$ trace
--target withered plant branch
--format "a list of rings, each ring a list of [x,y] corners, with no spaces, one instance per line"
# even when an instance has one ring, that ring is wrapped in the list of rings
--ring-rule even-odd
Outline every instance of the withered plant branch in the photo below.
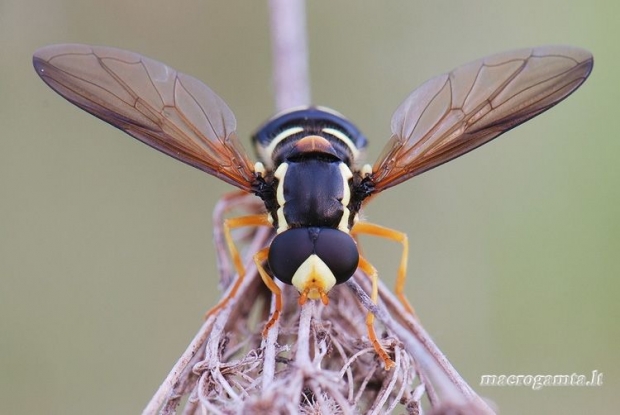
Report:
[[[192,377],[191,366],[195,363],[197,357],[204,356],[205,350],[203,348],[208,338],[220,340],[222,332],[222,328],[225,324],[228,316],[224,313],[220,313],[211,317],[203,323],[199,331],[189,345],[186,350],[178,360],[143,412],[143,414],[155,414],[165,400],[177,402],[184,390],[178,390],[180,386],[186,386],[186,382]],[[256,232],[251,243],[247,250],[256,252],[266,244],[271,235],[271,231],[267,229],[263,229]],[[258,285],[255,278],[247,278],[244,285],[239,289],[239,295],[252,291],[252,287]],[[257,272],[250,263],[248,269],[248,274]],[[214,343],[209,341],[210,349],[211,351]],[[215,228],[221,231],[220,227]]]

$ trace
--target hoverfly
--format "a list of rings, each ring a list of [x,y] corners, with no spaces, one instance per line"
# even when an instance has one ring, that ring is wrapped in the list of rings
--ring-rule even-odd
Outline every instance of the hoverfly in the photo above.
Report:
[[[252,138],[260,161],[251,163],[236,134],[236,119],[226,103],[204,84],[161,63],[131,52],[106,47],[67,44],[44,47],[34,54],[33,63],[38,75],[53,89],[72,103],[156,149],[261,198],[265,206],[266,213],[227,219],[224,224],[227,245],[239,276],[227,295],[211,312],[220,309],[234,296],[246,272],[231,235],[231,229],[249,226],[272,226],[276,234],[272,242],[253,256],[262,280],[275,296],[275,311],[265,327],[265,333],[278,318],[282,308],[281,290],[273,278],[296,287],[300,294],[299,304],[311,299],[328,303],[328,293],[334,285],[345,283],[359,267],[372,278],[372,301],[377,301],[377,271],[359,252],[355,236],[368,234],[397,241],[403,246],[395,291],[405,306],[413,313],[403,293],[407,266],[408,244],[405,233],[358,220],[360,210],[369,197],[466,153],[557,104],[580,86],[592,71],[593,57],[587,50],[564,46],[552,46],[506,52],[477,60],[428,81],[410,94],[394,113],[391,122],[391,139],[374,165],[360,163],[360,154],[367,144],[366,138],[352,123],[336,112],[320,107],[294,109],[277,115],[259,128]],[[366,320],[370,340],[388,369],[393,363],[378,341],[373,328],[373,314],[369,313]]]

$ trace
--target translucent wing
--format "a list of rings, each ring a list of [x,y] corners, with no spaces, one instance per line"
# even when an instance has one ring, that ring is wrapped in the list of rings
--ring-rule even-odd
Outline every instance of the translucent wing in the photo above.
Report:
[[[391,124],[392,136],[373,168],[371,180],[374,184],[374,193],[386,189],[473,150],[503,133],[548,109],[568,96],[584,82],[590,73],[593,65],[593,56],[586,50],[564,46],[550,46],[507,52],[487,57],[459,67],[451,72],[429,80],[417,89],[402,103],[393,116]]]
[[[113,48],[71,44],[47,46],[35,52],[32,62],[39,76],[53,89],[72,103],[158,150],[192,166],[202,170],[244,190],[249,190],[254,179],[253,168],[236,136],[236,119],[226,103],[204,84],[161,63],[134,53]]]

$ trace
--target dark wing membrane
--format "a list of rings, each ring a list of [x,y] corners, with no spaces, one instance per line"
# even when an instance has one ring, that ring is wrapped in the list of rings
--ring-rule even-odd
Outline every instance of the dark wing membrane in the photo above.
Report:
[[[451,72],[429,80],[413,92],[394,113],[391,124],[392,136],[373,168],[371,178],[375,185],[375,192],[384,190],[466,153],[480,146],[512,128],[550,108],[568,96],[584,82],[590,73],[593,65],[593,56],[586,50],[564,46],[549,46],[508,52],[484,58],[459,67]]]
[[[161,63],[134,53],[112,48],[72,44],[46,46],[34,53],[33,64],[38,74],[50,87],[72,103],[158,150],[168,155],[217,177],[244,190],[249,190],[254,177],[252,164],[248,159],[236,135],[236,119],[226,103],[204,84]]]

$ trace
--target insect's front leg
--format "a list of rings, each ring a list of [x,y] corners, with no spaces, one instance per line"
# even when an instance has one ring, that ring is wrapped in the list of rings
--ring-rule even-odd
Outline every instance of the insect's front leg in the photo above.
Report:
[[[275,296],[275,306],[274,313],[266,324],[263,330],[263,337],[266,337],[269,330],[278,320],[283,307],[282,300],[282,294],[281,290],[264,268],[263,264],[267,259],[269,255],[269,246],[257,252],[253,257],[259,273],[263,281],[268,288]]]
[[[395,366],[394,362],[379,342],[374,327],[374,314],[369,311],[366,317],[366,322],[369,339],[375,351],[381,358],[384,362],[385,369],[388,370]],[[374,304],[377,304],[378,298],[378,274],[376,268],[369,263],[364,257],[360,256],[359,268],[371,278],[372,287],[371,290],[371,299]]]

